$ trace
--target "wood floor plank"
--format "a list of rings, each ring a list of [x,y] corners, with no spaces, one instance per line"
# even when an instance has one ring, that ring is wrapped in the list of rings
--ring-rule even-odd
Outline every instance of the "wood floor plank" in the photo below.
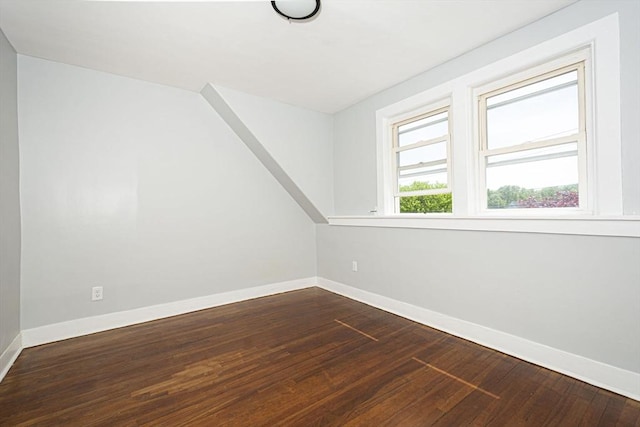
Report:
[[[625,405],[619,418],[616,425],[622,426],[627,425],[636,427],[640,426],[640,402],[627,399]]]
[[[252,300],[25,349],[0,385],[0,426],[182,426],[463,426],[640,426],[640,403],[374,308],[317,288],[312,288]]]
[[[613,426],[623,424],[624,422],[621,417],[623,410],[625,406],[626,402],[625,400],[617,399],[616,396],[611,395],[608,401],[602,417],[598,425],[601,426]]]

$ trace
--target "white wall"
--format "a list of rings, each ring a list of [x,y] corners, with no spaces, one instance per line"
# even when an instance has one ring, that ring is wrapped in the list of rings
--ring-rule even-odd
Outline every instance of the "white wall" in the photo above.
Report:
[[[0,30],[0,355],[5,351],[20,332],[20,258],[21,236],[19,181],[19,156],[17,102],[17,54],[2,32]],[[0,376],[6,362],[0,357]]]
[[[640,372],[640,239],[634,238],[385,228],[318,226],[318,275],[350,286],[513,335],[629,371]],[[337,215],[366,215],[376,204],[376,110],[615,12],[619,13],[621,38],[622,130],[624,210],[626,214],[640,214],[640,93],[640,2],[613,1],[581,1],[545,18],[365,100],[335,115],[334,134],[334,180],[335,210]],[[351,272],[351,260],[358,260],[358,272]]]
[[[23,240],[22,275],[22,329],[26,329],[57,322],[306,277],[315,276],[315,227],[306,215],[220,119],[199,94],[71,66],[18,55],[18,97],[20,118]],[[90,287],[104,285],[104,301],[90,302]]]
[[[290,177],[324,216],[333,215],[333,156],[332,143],[333,119],[331,115],[312,111],[222,87],[216,85],[216,88],[262,144]]]

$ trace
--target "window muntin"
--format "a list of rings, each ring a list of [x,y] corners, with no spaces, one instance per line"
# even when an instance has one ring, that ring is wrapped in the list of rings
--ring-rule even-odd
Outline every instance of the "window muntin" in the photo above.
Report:
[[[560,208],[586,209],[586,183],[585,168],[580,165],[586,159],[584,92],[584,61],[513,84],[479,96],[480,142],[480,175],[482,203],[483,209]]]
[[[415,116],[392,125],[393,143],[394,204],[396,213],[452,213],[452,198],[450,186],[450,167],[449,106]]]

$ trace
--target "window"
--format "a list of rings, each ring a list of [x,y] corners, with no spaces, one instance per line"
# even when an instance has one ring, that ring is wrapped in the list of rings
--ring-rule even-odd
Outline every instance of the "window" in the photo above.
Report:
[[[394,204],[396,213],[417,213],[452,212],[452,198],[450,186],[449,163],[450,141],[449,118],[449,106],[429,111],[392,124],[393,146]]]
[[[585,62],[581,61],[567,66],[512,83],[478,96],[480,150],[479,155],[479,178],[482,209],[560,209],[577,211],[587,209],[588,199],[586,168],[585,69]]]
[[[620,50],[618,17],[614,14],[532,47],[476,69],[377,110],[377,204],[369,216],[330,218],[330,224],[373,226],[608,235],[638,235],[637,221],[623,217],[622,160],[620,125]],[[427,201],[438,196],[451,197],[451,209],[426,209],[405,206],[410,202]],[[435,132],[438,115],[446,112],[446,131]],[[423,126],[435,130],[431,134],[404,140]],[[434,148],[446,138],[446,152],[436,152]]]

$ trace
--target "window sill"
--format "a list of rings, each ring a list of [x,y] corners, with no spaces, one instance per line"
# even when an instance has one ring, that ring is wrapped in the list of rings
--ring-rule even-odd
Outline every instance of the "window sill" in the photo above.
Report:
[[[580,235],[632,237],[640,237],[640,216],[600,217],[519,217],[491,216],[453,217],[449,216],[427,217],[423,215],[405,215],[377,216],[332,216],[328,218],[329,225],[336,226],[409,228],[479,231],[534,233]]]

